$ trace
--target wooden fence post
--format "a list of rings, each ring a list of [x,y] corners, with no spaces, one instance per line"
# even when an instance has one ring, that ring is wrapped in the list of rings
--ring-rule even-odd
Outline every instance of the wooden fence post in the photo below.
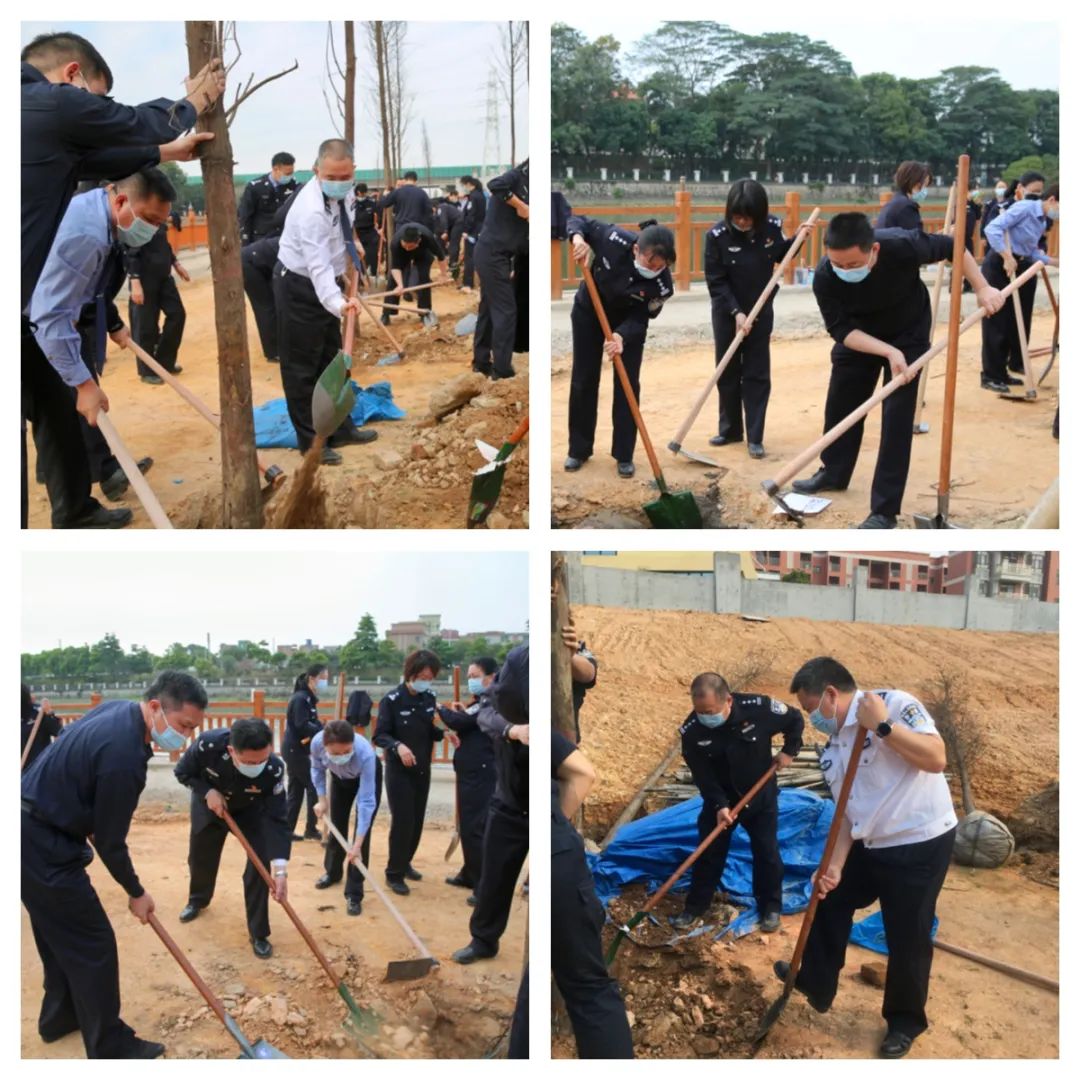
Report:
[[[90,704],[91,708],[95,708],[102,703],[103,697],[101,693],[94,691],[92,691],[90,695]]]
[[[551,243],[550,256],[550,278],[551,300],[556,301],[562,298],[562,251],[563,241],[552,239]]]
[[[675,216],[676,250],[679,256],[676,266],[676,274],[675,289],[681,292],[689,291],[692,266],[691,195],[686,186],[686,179],[684,175],[680,180],[679,190],[675,194]]]
[[[785,230],[787,236],[793,237],[800,223],[801,217],[801,199],[798,191],[788,191],[785,196],[786,215]],[[793,284],[795,268],[793,259],[786,269],[784,277],[785,284]]]
[[[265,690],[259,689],[254,689],[251,691],[252,713],[252,718],[259,719],[266,719],[266,714],[265,708],[266,694]]]

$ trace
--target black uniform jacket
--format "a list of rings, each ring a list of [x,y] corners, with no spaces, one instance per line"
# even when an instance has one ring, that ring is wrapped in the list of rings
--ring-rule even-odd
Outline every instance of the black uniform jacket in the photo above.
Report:
[[[776,266],[786,255],[794,240],[785,238],[779,218],[769,216],[760,230],[741,231],[721,221],[706,234],[704,254],[704,268],[709,294],[722,311],[733,316],[738,313],[748,314],[773,275]]]
[[[286,757],[310,755],[310,741],[323,728],[318,716],[318,697],[307,687],[295,692],[288,703],[285,729],[282,748]]]
[[[421,187],[412,183],[406,183],[380,198],[377,205],[379,211],[389,208],[394,211],[394,229],[403,224],[410,223],[429,226],[432,220],[432,207],[430,197]]]
[[[34,743],[27,760],[26,769],[30,767],[36,759],[50,744],[52,739],[60,735],[62,731],[62,724],[60,718],[53,713],[46,713],[42,718],[34,737]],[[40,705],[37,705],[30,717],[23,716],[21,720],[21,752],[25,752],[27,742],[33,729]]]
[[[418,258],[426,251],[438,260],[446,259],[446,251],[440,239],[426,226],[411,222],[408,227],[420,231],[420,246],[410,252],[401,247],[405,226],[396,227],[391,247],[392,264],[397,268]]]
[[[430,770],[434,743],[443,739],[443,731],[435,723],[437,698],[430,690],[412,694],[403,682],[380,700],[376,726],[372,743],[385,751],[389,765],[401,765],[395,748],[401,742],[410,749],[416,758],[416,764],[407,770],[423,773]]]
[[[297,189],[297,183],[294,179],[284,184],[274,185],[267,173],[249,182],[244,189],[238,208],[238,219],[242,244],[247,244],[273,233],[275,228],[274,222],[277,212]]]
[[[721,727],[710,728],[700,723],[692,711],[680,729],[683,756],[704,799],[718,808],[733,806],[769,768],[774,756],[771,741],[775,734],[784,735],[783,752],[794,757],[801,746],[803,718],[799,710],[761,695],[734,693],[731,715]],[[749,804],[748,809],[759,807],[776,798],[775,776]]]
[[[482,237],[487,250],[513,255],[528,254],[529,221],[519,216],[508,200],[514,196],[528,205],[529,199],[529,182],[528,161],[491,180],[487,185],[492,198],[487,208]]]
[[[920,277],[920,266],[952,257],[952,238],[941,234],[929,234],[916,230],[875,230],[874,239],[880,246],[875,266],[863,281],[854,283],[843,282],[835,274],[826,255],[815,271],[813,289],[828,333],[840,344],[856,328],[897,347],[917,345],[929,339],[930,305],[928,292]]]
[[[875,229],[897,228],[908,230],[922,230],[922,222],[919,204],[904,193],[897,191],[893,195],[889,202],[882,207],[875,223]]]
[[[453,764],[455,772],[472,773],[488,768],[493,768],[495,763],[495,755],[492,739],[479,728],[478,715],[482,706],[482,697],[477,697],[462,711],[457,711],[444,706],[438,706],[438,713],[444,724],[460,737],[460,746],[454,751]]]
[[[655,278],[646,279],[636,272],[633,250],[638,235],[617,225],[611,225],[579,215],[573,215],[567,223],[568,238],[581,234],[595,254],[591,270],[613,333],[619,333],[625,342],[639,343],[644,341],[649,320],[657,317],[665,301],[674,295],[670,271],[666,268]],[[582,281],[574,302],[590,312],[594,310],[586,286]]]
[[[252,778],[243,776],[236,768],[228,751],[230,729],[216,729],[199,735],[182,756],[174,771],[177,781],[191,789],[200,798],[192,804],[193,828],[197,831],[209,821],[219,819],[205,804],[206,796],[212,788],[224,795],[229,813],[236,813],[257,806],[265,818],[265,834],[269,858],[288,860],[291,848],[291,830],[288,823],[285,784],[285,765],[281,758],[272,752],[260,776]]]
[[[354,228],[358,235],[376,230],[376,200],[368,196],[358,196],[355,203],[354,212]]]
[[[475,238],[480,234],[484,226],[487,210],[487,200],[482,191],[478,189],[470,192],[467,196],[462,210],[465,233]]]

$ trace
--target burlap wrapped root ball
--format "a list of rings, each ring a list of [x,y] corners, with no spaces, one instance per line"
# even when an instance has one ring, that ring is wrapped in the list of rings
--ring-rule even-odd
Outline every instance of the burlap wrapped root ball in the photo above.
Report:
[[[997,868],[1004,864],[1016,848],[1014,838],[1005,824],[991,814],[981,811],[974,811],[961,820],[957,828],[953,857],[958,864],[980,868]]]

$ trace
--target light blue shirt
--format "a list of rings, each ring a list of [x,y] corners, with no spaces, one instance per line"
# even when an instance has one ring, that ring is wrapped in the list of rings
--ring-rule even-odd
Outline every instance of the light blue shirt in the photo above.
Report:
[[[341,779],[360,779],[355,802],[356,810],[356,835],[362,837],[368,832],[375,810],[375,786],[376,758],[375,751],[364,737],[357,735],[353,743],[353,756],[348,763],[340,765],[331,761],[324,747],[323,731],[313,737],[310,746],[311,778],[319,797],[326,797],[326,770]]]
[[[1016,257],[1048,263],[1050,257],[1037,246],[1044,233],[1048,222],[1043,212],[1042,200],[1030,200],[1024,199],[1017,202],[994,218],[987,227],[985,235],[988,242],[996,252],[1003,254],[1005,249],[1004,235],[1007,229],[1012,253]]]
[[[73,197],[63,218],[30,301],[29,316],[36,327],[34,336],[45,357],[67,385],[74,387],[92,378],[91,374],[81,357],[81,339],[75,326],[84,305],[93,301],[113,245],[113,229],[105,189],[96,189]]]

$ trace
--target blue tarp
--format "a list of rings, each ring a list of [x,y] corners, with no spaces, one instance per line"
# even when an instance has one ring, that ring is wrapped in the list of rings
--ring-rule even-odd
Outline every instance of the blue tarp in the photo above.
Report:
[[[266,402],[254,409],[256,447],[261,448],[278,447],[296,449],[298,445],[295,431],[288,415],[284,397]],[[405,411],[393,402],[391,383],[384,381],[376,383],[364,390],[353,380],[352,385],[357,397],[356,404],[351,414],[354,423],[359,427],[372,420],[397,420],[406,416]]]
[[[854,925],[849,938],[850,943],[887,955],[888,949],[886,944],[882,917],[879,910]],[[931,931],[931,938],[936,936],[939,920],[935,917]]]

